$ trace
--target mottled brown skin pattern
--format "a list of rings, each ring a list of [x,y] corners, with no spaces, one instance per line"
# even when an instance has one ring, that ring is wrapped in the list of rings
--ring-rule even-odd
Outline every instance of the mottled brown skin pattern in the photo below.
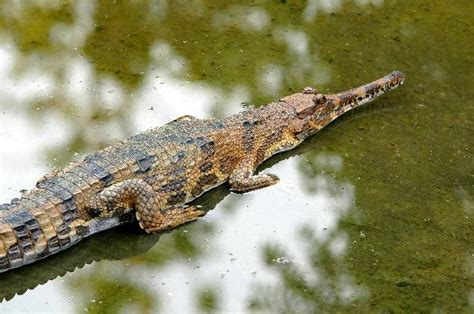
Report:
[[[147,232],[161,232],[195,220],[206,213],[195,207],[184,205],[206,191],[228,181],[233,192],[245,192],[265,187],[276,183],[279,178],[270,174],[253,175],[258,165],[274,154],[291,149],[344,113],[403,83],[405,74],[399,72],[392,73],[374,82],[339,94],[326,95],[318,94],[313,88],[305,88],[303,92],[294,94],[258,109],[251,109],[223,119],[199,119],[189,116],[179,118],[161,127],[146,131],[96,153],[86,156],[83,161],[74,162],[63,169],[46,176],[39,181],[34,189],[24,193],[21,198],[0,206],[0,272],[24,265],[53,254],[70,246],[85,237],[128,221],[125,214],[134,210],[140,226]]]

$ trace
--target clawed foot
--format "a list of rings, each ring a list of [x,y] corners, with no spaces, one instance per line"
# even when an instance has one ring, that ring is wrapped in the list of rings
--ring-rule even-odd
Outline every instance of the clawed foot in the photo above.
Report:
[[[163,210],[156,214],[154,219],[144,219],[137,211],[137,218],[139,222],[141,228],[145,230],[148,233],[156,233],[166,231],[177,227],[178,226],[194,221],[200,217],[205,215],[206,211],[202,210],[195,206],[181,206]]]

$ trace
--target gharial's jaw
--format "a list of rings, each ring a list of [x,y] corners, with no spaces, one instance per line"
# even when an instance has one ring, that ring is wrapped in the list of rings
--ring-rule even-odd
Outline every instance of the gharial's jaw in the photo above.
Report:
[[[394,71],[389,74],[375,81],[349,90],[344,92],[328,95],[326,95],[326,98],[334,102],[337,111],[343,111],[342,113],[371,101],[375,98],[403,84],[405,79],[405,74],[399,71]]]

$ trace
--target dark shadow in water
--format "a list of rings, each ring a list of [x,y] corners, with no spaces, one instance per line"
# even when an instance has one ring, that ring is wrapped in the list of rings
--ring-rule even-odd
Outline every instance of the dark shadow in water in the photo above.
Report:
[[[144,254],[158,241],[161,235],[145,235],[135,227],[137,226],[127,225],[89,237],[78,244],[64,251],[40,261],[0,274],[0,299],[4,299],[8,300],[27,291],[45,283],[59,276],[63,276],[67,273],[75,270],[93,262],[103,260],[121,260],[134,256]],[[112,247],[121,248],[116,250],[110,249]]]
[[[169,252],[157,252],[141,257],[157,244],[163,234],[168,234],[174,231],[157,234],[146,234],[138,227],[132,214],[131,217],[132,223],[94,235],[85,239],[69,249],[29,265],[0,274],[0,300],[10,300],[16,295],[20,295],[59,276],[62,276],[86,265],[103,260],[122,260],[135,257],[135,262],[156,267],[172,259],[183,250],[190,252],[193,259],[203,253],[196,242],[207,233],[200,230],[194,230],[197,232],[177,233],[172,234],[173,240],[172,245],[180,247],[174,250],[174,255]],[[210,211],[230,192],[223,186],[206,193],[196,203],[202,206],[203,210]],[[195,235],[200,232],[204,234]]]

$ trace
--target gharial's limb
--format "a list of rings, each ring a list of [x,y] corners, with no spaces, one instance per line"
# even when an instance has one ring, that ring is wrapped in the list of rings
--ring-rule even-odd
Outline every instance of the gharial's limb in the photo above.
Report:
[[[105,189],[88,205],[97,215],[108,216],[113,215],[115,211],[119,211],[128,208],[134,208],[136,211],[136,216],[142,229],[149,233],[159,232],[171,229],[185,223],[193,221],[205,214],[205,211],[200,210],[195,207],[188,207],[184,206],[162,209],[163,205],[160,201],[159,194],[155,192],[151,186],[142,179],[131,179],[113,185]]]
[[[229,182],[231,191],[235,192],[242,193],[255,190],[269,186],[275,184],[279,181],[278,177],[272,174],[262,174],[254,175],[255,167],[255,163],[250,159],[245,159],[239,163],[235,169],[232,173],[229,178]]]
[[[148,233],[155,233],[169,230],[186,223],[194,221],[201,216],[205,215],[206,212],[197,208],[196,206],[188,206],[184,205],[180,206],[168,208],[162,211],[161,210],[149,212],[150,211],[142,212],[137,210],[136,215],[141,227]]]

